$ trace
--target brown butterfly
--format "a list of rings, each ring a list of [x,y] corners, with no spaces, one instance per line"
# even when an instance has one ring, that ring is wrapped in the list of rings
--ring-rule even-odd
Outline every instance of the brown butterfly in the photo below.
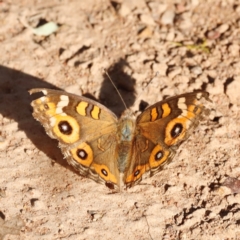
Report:
[[[128,110],[118,119],[114,113],[102,105],[90,99],[61,91],[46,89],[31,89],[30,93],[42,92],[44,96],[33,101],[32,106],[34,110],[33,114],[34,118],[41,122],[49,136],[59,141],[59,146],[68,163],[78,170],[81,175],[90,178],[99,183],[103,183],[111,189],[115,188],[130,187],[140,182],[144,174],[147,173],[152,176],[160,171],[165,164],[170,162],[174,156],[177,149],[182,142],[188,138],[193,129],[195,129],[202,117],[208,113],[202,102],[203,99],[209,100],[207,92],[196,92],[188,93],[173,97],[167,99],[156,103],[144,110],[138,117],[134,117],[132,113]]]

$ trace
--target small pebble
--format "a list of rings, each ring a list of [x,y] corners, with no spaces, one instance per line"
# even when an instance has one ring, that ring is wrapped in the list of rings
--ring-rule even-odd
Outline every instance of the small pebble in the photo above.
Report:
[[[193,67],[190,69],[191,73],[196,74],[194,75],[198,75],[202,74],[202,68],[200,66],[197,66]]]
[[[165,11],[162,16],[161,19],[161,23],[164,25],[173,25],[174,20],[175,16],[175,12],[171,9],[168,9],[170,10]]]

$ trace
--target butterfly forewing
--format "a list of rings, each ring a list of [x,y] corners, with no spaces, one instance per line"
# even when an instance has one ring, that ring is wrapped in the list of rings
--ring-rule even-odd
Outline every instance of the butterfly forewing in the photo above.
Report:
[[[174,97],[169,98],[163,101],[157,103],[151,106],[144,111],[137,119],[136,123],[140,130],[142,134],[156,143],[160,143],[168,147],[173,145],[177,145],[187,138],[194,128],[196,128],[203,115],[207,113],[206,109],[202,102],[204,99],[208,99],[208,93],[204,92],[194,92],[192,93],[184,94]]]

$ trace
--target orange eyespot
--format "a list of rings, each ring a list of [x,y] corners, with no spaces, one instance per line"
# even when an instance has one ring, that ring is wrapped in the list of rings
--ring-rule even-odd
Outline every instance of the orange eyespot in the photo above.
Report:
[[[65,143],[73,143],[80,139],[80,126],[76,120],[72,117],[68,115],[62,115],[58,114],[60,115],[56,115],[50,119],[50,124],[52,125],[53,129],[53,133]],[[74,128],[74,132],[73,130]]]
[[[80,159],[85,160],[87,159],[88,155],[86,151],[84,149],[78,148],[76,152],[77,155]]]
[[[128,176],[127,175],[126,181],[125,179],[126,184],[137,181],[137,180],[141,178],[143,174],[149,170],[149,165],[147,164],[143,165],[140,165],[136,166],[133,172],[133,173]]]
[[[183,127],[181,123],[176,123],[173,127],[171,131],[170,132],[171,136],[174,138],[178,137],[182,132],[183,131]]]
[[[86,143],[81,143],[81,144],[77,146],[77,147],[70,150],[71,154],[74,159],[74,160],[83,165],[87,167],[88,167],[92,164],[93,160],[93,153],[92,149],[90,145]]]
[[[107,177],[108,176],[108,172],[103,168],[104,169],[101,169],[102,174]]]
[[[71,134],[73,130],[71,126],[68,121],[60,121],[58,124],[59,131],[63,134],[66,135],[71,135]]]
[[[109,169],[106,165],[102,164],[97,164],[93,163],[92,166],[95,171],[99,174],[99,176],[107,182],[111,182],[112,183],[117,184],[117,177],[119,176],[116,176],[112,173],[111,173]]]
[[[162,146],[158,145],[156,145],[154,149],[153,149],[149,158],[150,169],[151,168],[157,168],[161,165],[167,160],[169,155],[170,155],[170,151],[167,150],[162,148]]]
[[[157,161],[161,160],[164,155],[164,152],[161,150],[159,150],[155,155],[155,160]]]
[[[138,170],[134,172],[134,176],[136,177],[140,174],[140,170]]]

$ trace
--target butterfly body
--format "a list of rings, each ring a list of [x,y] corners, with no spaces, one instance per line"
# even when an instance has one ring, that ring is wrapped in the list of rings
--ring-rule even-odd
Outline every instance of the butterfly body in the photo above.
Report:
[[[129,110],[119,119],[108,109],[102,105],[94,101],[87,98],[60,91],[47,89],[32,89],[29,93],[42,92],[44,96],[32,102],[34,118],[41,122],[49,136],[58,140],[62,152],[69,164],[79,171],[81,175],[90,178],[99,183],[104,184],[110,188],[117,188],[130,187],[140,182],[144,174],[148,172],[151,176],[160,171],[165,164],[171,161],[178,147],[183,141],[187,139],[192,130],[195,129],[201,119],[208,112],[202,103],[203,98],[208,100],[208,94],[204,92],[200,92],[184,94],[158,102],[149,107],[145,110],[136,118]]]

